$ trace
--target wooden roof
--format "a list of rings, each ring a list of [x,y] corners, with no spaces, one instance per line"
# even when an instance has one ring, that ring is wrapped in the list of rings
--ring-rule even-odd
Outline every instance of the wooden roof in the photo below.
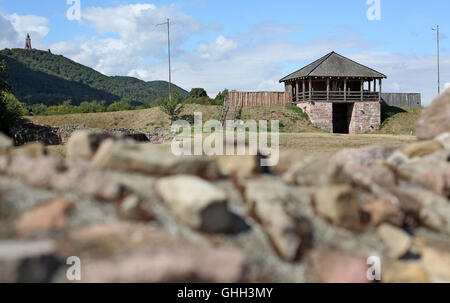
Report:
[[[313,77],[337,77],[376,78],[387,78],[385,75],[372,69],[347,58],[333,51],[330,53],[297,71],[281,79],[280,82],[284,82],[295,79]]]

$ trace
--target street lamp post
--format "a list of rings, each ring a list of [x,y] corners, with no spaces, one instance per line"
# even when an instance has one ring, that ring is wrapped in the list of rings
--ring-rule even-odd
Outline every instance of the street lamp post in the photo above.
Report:
[[[439,30],[439,26],[438,24],[436,28],[432,28],[432,30],[437,32],[437,61],[438,79],[438,94],[440,94],[440,41]]]
[[[166,22],[159,24],[155,25],[157,26],[166,25],[167,23],[168,37],[168,56],[169,74],[169,102],[171,102],[171,59],[170,40],[170,19],[167,19],[167,22]]]

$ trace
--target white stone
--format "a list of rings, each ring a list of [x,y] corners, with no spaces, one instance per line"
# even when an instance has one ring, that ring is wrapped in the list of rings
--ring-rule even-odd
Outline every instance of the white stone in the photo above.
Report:
[[[231,222],[231,215],[227,207],[227,196],[224,191],[212,184],[197,177],[184,175],[169,177],[161,179],[155,184],[155,188],[158,194],[164,201],[175,215],[183,222],[192,228],[202,230],[208,232],[221,232],[226,231],[230,228]]]

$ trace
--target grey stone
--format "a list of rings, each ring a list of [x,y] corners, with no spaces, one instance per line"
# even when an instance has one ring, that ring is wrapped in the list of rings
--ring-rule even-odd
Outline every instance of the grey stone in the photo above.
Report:
[[[380,238],[383,242],[387,248],[391,257],[395,259],[398,259],[404,256],[408,251],[412,244],[412,240],[410,236],[404,231],[400,229],[389,224],[384,223],[377,228],[377,233]]]
[[[220,174],[217,164],[214,158],[201,156],[178,156],[174,155],[169,147],[150,144],[137,144],[132,142],[105,140],[102,144],[92,160],[93,164],[100,168],[127,171],[134,171],[147,174],[168,175],[183,174],[198,175],[206,178],[213,179],[218,178]]]
[[[223,232],[231,230],[232,218],[227,206],[227,196],[225,192],[212,184],[194,176],[180,175],[178,176],[163,178],[156,182],[155,188],[158,194],[180,220],[192,228],[208,232]]]
[[[310,224],[306,218],[296,217],[290,216],[286,209],[286,204],[290,202],[294,197],[291,197],[287,188],[282,182],[274,178],[263,178],[259,180],[248,181],[245,190],[245,196],[248,206],[250,214],[260,223],[264,231],[277,252],[282,258],[288,261],[293,261],[303,252],[302,250],[307,247],[307,242],[312,233]]]

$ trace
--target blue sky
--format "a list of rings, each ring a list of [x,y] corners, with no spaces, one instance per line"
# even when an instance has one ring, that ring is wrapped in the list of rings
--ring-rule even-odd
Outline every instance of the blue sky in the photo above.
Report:
[[[66,12],[70,6],[63,0],[0,0],[0,48],[23,47],[25,34],[30,31],[33,41],[33,47],[51,50],[110,75],[130,75],[146,80],[167,79],[165,32],[163,28],[155,28],[154,24],[170,16],[173,23],[173,81],[186,89],[194,87],[204,87],[212,97],[223,88],[254,91],[283,89],[277,81],[283,76],[293,71],[333,50],[385,73],[388,77],[384,86],[386,91],[399,92],[422,92],[424,104],[428,104],[437,92],[436,59],[436,35],[430,28],[438,23],[441,28],[441,72],[442,89],[450,80],[450,58],[447,35],[450,22],[447,15],[450,8],[449,0],[381,0],[381,20],[369,21],[366,12],[374,4],[368,4],[366,0],[333,0],[259,1],[249,0],[235,1],[203,0],[169,1],[81,0],[81,19],[77,21],[67,19]]]

